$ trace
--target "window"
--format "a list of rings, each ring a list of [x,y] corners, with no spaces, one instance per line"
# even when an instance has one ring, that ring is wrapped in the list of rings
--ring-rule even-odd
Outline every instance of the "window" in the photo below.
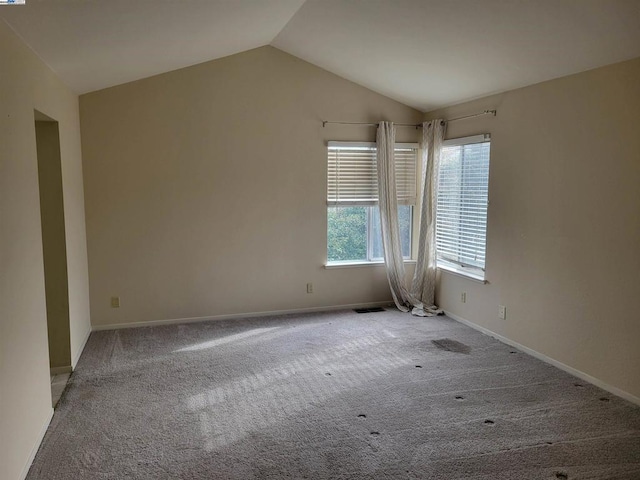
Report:
[[[484,279],[486,240],[490,146],[490,135],[481,135],[450,140],[444,142],[441,159],[438,183],[438,194],[436,220],[436,235],[438,267],[453,270],[478,279]]]
[[[376,143],[338,142],[329,142],[328,152],[327,217],[327,256],[328,264],[378,262],[383,260],[382,238],[378,205],[378,192],[376,162]],[[416,184],[417,144],[395,144],[396,178],[399,221],[403,256],[410,259],[413,216],[413,207],[416,201]]]

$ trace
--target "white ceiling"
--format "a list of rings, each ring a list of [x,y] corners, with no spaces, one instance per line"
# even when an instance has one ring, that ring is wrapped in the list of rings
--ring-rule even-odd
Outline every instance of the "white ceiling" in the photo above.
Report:
[[[0,5],[0,14],[14,30],[59,76],[76,93],[81,94],[237,53],[269,44],[302,5],[305,0],[26,0],[26,5]]]
[[[271,44],[281,49],[362,85],[424,111],[570,74],[640,56],[640,0],[308,0]]]
[[[640,56],[640,0],[196,0],[168,1],[140,0],[27,0],[27,6],[1,6],[0,15],[76,93],[84,93],[221,57],[269,44],[378,92],[425,111]]]

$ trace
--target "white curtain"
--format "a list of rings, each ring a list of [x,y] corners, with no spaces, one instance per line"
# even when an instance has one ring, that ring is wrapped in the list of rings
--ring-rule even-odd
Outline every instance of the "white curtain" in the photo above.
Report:
[[[423,161],[422,202],[417,264],[411,289],[406,288],[398,218],[398,206],[396,193],[394,147],[395,143],[395,128],[391,122],[380,122],[377,132],[377,166],[380,214],[384,256],[388,280],[394,301],[398,309],[405,312],[411,310],[414,315],[429,316],[441,313],[434,304],[435,280],[435,222],[437,178],[441,146],[444,135],[444,122],[440,120],[424,123],[421,148]]]
[[[436,212],[438,179],[441,151],[447,123],[440,119],[423,123],[421,144],[422,160],[422,193],[420,226],[418,244],[418,251],[414,276],[411,289],[412,294],[422,302],[425,314],[437,314],[442,313],[435,305],[436,255]]]
[[[400,233],[397,210],[398,206],[396,191],[394,148],[395,146],[395,128],[392,122],[380,122],[377,131],[377,168],[379,204],[384,256],[388,280],[394,301],[398,309],[406,312],[412,304],[412,299],[404,281],[405,274],[400,239]]]

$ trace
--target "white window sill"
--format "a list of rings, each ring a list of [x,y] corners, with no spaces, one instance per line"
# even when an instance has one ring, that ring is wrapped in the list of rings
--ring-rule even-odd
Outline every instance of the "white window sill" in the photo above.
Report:
[[[466,267],[446,262],[438,261],[437,268],[439,269],[455,275],[461,276],[468,279],[485,284],[489,283],[484,277],[484,272],[478,269]]]
[[[374,267],[385,266],[384,261],[380,260],[381,261],[354,261],[334,262],[328,263],[324,265],[324,269],[346,268],[359,267]],[[415,264],[417,260],[409,259],[405,259],[404,262],[405,265],[410,264]]]

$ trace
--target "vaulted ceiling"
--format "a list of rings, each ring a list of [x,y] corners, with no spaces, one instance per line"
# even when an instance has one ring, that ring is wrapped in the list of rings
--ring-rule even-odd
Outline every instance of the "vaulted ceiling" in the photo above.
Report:
[[[0,16],[74,92],[81,94],[263,46],[271,45],[373,90],[424,111],[633,58],[640,57],[640,0],[231,0],[191,0],[169,1],[145,0],[26,0],[26,6],[0,6]]]

